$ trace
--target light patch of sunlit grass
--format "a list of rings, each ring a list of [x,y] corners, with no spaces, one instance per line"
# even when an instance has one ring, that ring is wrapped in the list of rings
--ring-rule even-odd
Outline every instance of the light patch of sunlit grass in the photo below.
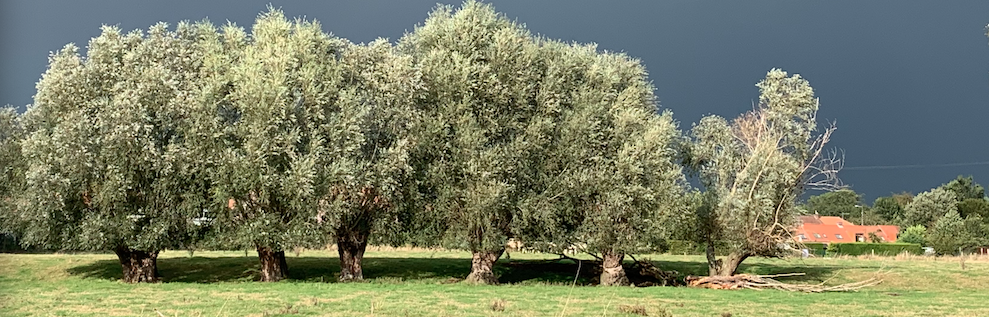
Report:
[[[787,283],[838,284],[879,276],[884,283],[855,293],[809,294],[767,290],[713,290],[678,287],[618,288],[595,287],[581,281],[572,289],[573,273],[518,272],[521,268],[507,264],[556,258],[546,254],[513,253],[496,267],[504,284],[497,286],[471,286],[455,282],[467,275],[470,261],[468,252],[433,249],[371,247],[365,260],[366,283],[334,283],[338,269],[334,250],[299,250],[298,255],[289,252],[290,280],[277,283],[256,283],[257,257],[250,251],[203,252],[169,251],[161,253],[159,264],[165,283],[134,285],[119,283],[120,269],[113,254],[0,254],[0,316],[60,315],[65,316],[254,316],[298,315],[315,316],[552,316],[631,316],[620,311],[620,306],[640,308],[652,317],[668,312],[674,316],[719,316],[723,314],[766,317],[805,316],[811,311],[831,316],[989,316],[989,302],[985,302],[985,285],[989,284],[989,259],[974,257],[966,258],[964,270],[959,258],[932,258],[911,256],[790,259],[750,259],[739,270],[744,273],[763,274],[806,272],[806,276],[780,279]],[[648,255],[661,268],[694,275],[703,274],[707,268],[701,256]],[[504,303],[493,310],[495,302]]]

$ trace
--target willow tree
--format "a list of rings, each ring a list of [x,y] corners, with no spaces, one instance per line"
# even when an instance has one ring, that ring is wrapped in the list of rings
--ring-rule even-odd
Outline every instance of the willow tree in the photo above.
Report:
[[[409,176],[410,127],[418,119],[415,99],[422,90],[420,76],[410,57],[398,54],[386,40],[379,40],[367,45],[347,45],[340,53],[340,83],[336,96],[327,105],[327,125],[321,130],[323,139],[329,140],[326,153],[319,160],[319,166],[334,166],[316,187],[323,188],[315,218],[335,239],[341,266],[340,281],[363,280],[362,260],[373,231],[383,236],[378,241],[392,241],[391,235],[398,234],[399,205],[403,203],[400,186]],[[350,137],[335,136],[342,128],[349,129]]]
[[[431,221],[441,227],[435,230],[442,233],[441,243],[446,246],[468,250],[472,253],[472,267],[466,281],[478,283],[496,283],[497,279],[491,268],[503,252],[520,199],[527,191],[538,155],[534,155],[547,140],[543,136],[547,125],[538,119],[541,110],[535,99],[542,67],[538,60],[538,47],[532,35],[520,25],[495,12],[490,5],[468,1],[458,10],[445,6],[437,8],[422,25],[402,38],[399,45],[401,51],[410,55],[421,70],[426,92],[418,101],[423,107],[422,120],[416,131],[418,142],[411,156],[423,179],[416,186],[424,190],[423,196],[430,201],[424,211],[436,217]]]
[[[25,114],[25,124],[30,132],[23,144],[23,152],[28,165],[26,197],[30,199],[18,213],[17,220],[24,244],[47,248],[85,250],[113,250],[119,257],[125,282],[151,282],[159,280],[156,263],[157,254],[161,249],[182,246],[200,226],[193,219],[202,212],[201,178],[190,172],[191,157],[182,131],[197,96],[202,60],[217,48],[217,32],[209,23],[182,23],[172,32],[163,23],[151,27],[146,36],[139,31],[123,34],[116,27],[104,27],[101,35],[90,41],[86,58],[80,56],[76,47],[70,44],[51,57],[49,67],[38,84],[34,103]]]
[[[261,263],[261,281],[278,281],[287,277],[288,267],[284,253],[287,248],[321,244],[323,239],[314,217],[323,178],[348,168],[344,163],[324,158],[343,155],[351,148],[357,148],[361,137],[356,117],[343,113],[331,103],[336,97],[340,80],[340,65],[337,56],[346,43],[323,32],[318,23],[299,20],[289,21],[281,11],[271,9],[258,17],[249,34],[239,27],[227,26],[223,31],[227,56],[210,62],[217,71],[209,80],[208,90],[214,97],[198,104],[200,115],[195,139],[200,152],[207,157],[214,199],[228,206],[212,216],[210,243],[225,248],[256,248]]]
[[[12,233],[17,228],[12,225],[16,219],[16,214],[19,200],[23,198],[25,162],[21,153],[20,143],[24,136],[24,130],[21,125],[20,118],[15,108],[11,107],[0,108],[0,237]]]
[[[794,205],[805,189],[811,187],[828,189],[836,186],[836,161],[833,156],[822,155],[822,148],[829,140],[833,126],[818,133],[816,118],[818,102],[809,83],[798,75],[789,76],[783,71],[773,68],[758,85],[761,95],[754,109],[730,122],[718,116],[704,117],[692,130],[694,141],[691,151],[691,166],[698,172],[705,189],[702,205],[697,209],[702,241],[705,245],[710,275],[733,275],[742,261],[751,256],[782,256],[786,246],[792,242],[790,231],[798,213]],[[723,243],[728,250],[727,258],[719,259],[715,254],[715,243]]]
[[[658,105],[644,68],[639,61],[622,54],[597,52],[595,45],[574,46],[546,41],[543,48],[548,71],[541,82],[538,98],[545,98],[539,103],[559,113],[555,118],[551,149],[541,161],[539,195],[529,198],[523,206],[518,235],[526,241],[550,242],[537,246],[551,252],[562,252],[550,249],[575,246],[602,259],[601,285],[629,285],[622,263],[625,254],[654,249],[666,235],[672,219],[686,213],[686,182],[678,160],[681,135],[670,112],[657,113]]]

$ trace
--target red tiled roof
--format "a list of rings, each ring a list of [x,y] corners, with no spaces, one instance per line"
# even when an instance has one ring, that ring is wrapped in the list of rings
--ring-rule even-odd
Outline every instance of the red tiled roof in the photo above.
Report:
[[[840,217],[830,217],[800,216],[801,223],[794,231],[794,238],[803,242],[856,242],[856,235],[859,235],[868,242],[870,232],[873,232],[885,242],[895,242],[899,231],[898,226],[887,225],[869,226],[859,226],[845,220]],[[814,219],[809,221],[803,221],[808,217]]]
[[[805,216],[798,216],[800,223],[807,224],[822,224],[822,223],[818,217],[812,215],[809,215]]]
[[[820,218],[820,222],[827,225],[839,225],[837,224],[846,225],[850,225],[854,226],[855,224],[848,221],[840,217],[832,216],[821,216]]]

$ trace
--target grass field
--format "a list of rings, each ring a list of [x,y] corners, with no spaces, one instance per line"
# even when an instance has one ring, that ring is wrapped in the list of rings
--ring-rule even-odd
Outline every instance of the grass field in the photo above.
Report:
[[[713,290],[678,287],[613,288],[590,286],[591,277],[583,276],[574,281],[577,266],[568,264],[549,267],[550,273],[536,272],[531,264],[554,255],[512,254],[510,260],[502,259],[497,267],[503,285],[494,286],[472,286],[455,282],[467,275],[470,261],[468,253],[455,251],[371,249],[365,260],[366,283],[334,284],[338,267],[334,251],[306,251],[288,258],[291,280],[277,283],[256,283],[258,263],[254,252],[203,252],[169,251],[161,254],[158,265],[165,282],[157,284],[130,285],[119,282],[121,272],[114,254],[0,254],[0,316],[443,316],[636,316],[636,310],[652,316],[949,316],[989,316],[989,258],[967,258],[964,271],[959,258],[887,257],[796,259],[750,259],[739,269],[745,273],[766,274],[804,272],[808,275],[781,279],[789,283],[818,283],[839,284],[880,275],[884,283],[858,292],[813,294],[766,290]],[[688,274],[706,273],[702,256],[652,255],[651,259],[662,268]]]

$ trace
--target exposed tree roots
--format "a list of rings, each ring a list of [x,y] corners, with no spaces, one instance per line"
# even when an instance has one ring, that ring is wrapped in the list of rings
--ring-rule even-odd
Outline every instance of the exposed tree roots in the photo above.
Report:
[[[638,287],[663,286],[681,286],[685,285],[684,279],[682,274],[676,271],[664,271],[657,267],[649,261],[645,260],[638,260],[633,257],[634,262],[631,266],[625,265],[624,271],[629,283]],[[590,254],[598,260],[581,260],[573,258],[563,254],[559,254],[560,259],[544,260],[547,262],[557,262],[561,260],[569,260],[575,263],[581,261],[588,272],[588,276],[600,277],[603,270],[603,259],[595,254]],[[595,281],[600,284],[600,278]]]

